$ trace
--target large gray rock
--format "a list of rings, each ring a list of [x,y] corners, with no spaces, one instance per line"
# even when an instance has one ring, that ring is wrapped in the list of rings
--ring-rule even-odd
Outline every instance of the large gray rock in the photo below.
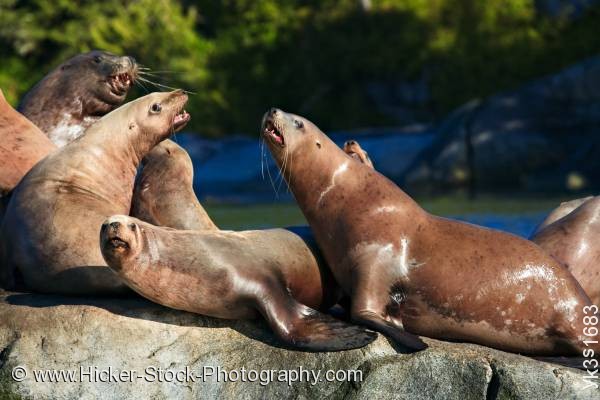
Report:
[[[585,389],[584,372],[470,344],[452,344],[429,339],[430,348],[423,352],[408,354],[399,353],[382,337],[364,349],[334,353],[308,353],[289,350],[279,347],[262,322],[225,321],[167,309],[139,298],[119,299],[90,299],[0,292],[0,398],[102,399],[201,398],[270,398],[437,399],[600,399],[600,391],[593,389]],[[218,382],[213,378],[191,382],[151,382],[135,379],[133,383],[93,383],[86,376],[83,382],[65,383],[35,383],[34,370],[53,370],[76,371],[75,378],[79,377],[80,368],[102,370],[136,370],[141,377],[147,367],[175,371],[185,370],[186,365],[194,372],[202,371],[203,367],[220,367],[226,370],[320,370],[356,370],[362,373],[362,382],[319,382],[313,386],[307,382],[273,382],[263,386],[257,382]],[[28,376],[20,382],[15,382],[10,375],[17,366],[27,368]],[[145,376],[151,381],[157,376],[155,372]],[[172,380],[172,375],[164,374],[163,380]]]
[[[429,147],[421,152],[403,176],[403,182],[409,191],[428,191],[433,188],[444,189],[474,186],[478,189],[516,188],[536,190],[570,189],[574,190],[597,189],[600,185],[600,160],[598,153],[600,146],[600,57],[596,57],[568,68],[557,74],[537,80],[514,91],[499,94],[482,101],[472,101],[451,114],[440,126],[436,138]]]

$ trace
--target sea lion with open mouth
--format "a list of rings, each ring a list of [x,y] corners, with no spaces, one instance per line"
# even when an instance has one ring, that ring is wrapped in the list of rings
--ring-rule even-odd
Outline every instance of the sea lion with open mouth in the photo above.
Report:
[[[351,317],[354,322],[363,324],[385,334],[409,348],[421,349],[426,346],[416,335],[452,340],[472,342],[508,351],[539,355],[581,355],[584,348],[584,316],[596,313],[582,288],[567,270],[533,243],[509,234],[430,215],[392,182],[371,168],[352,160],[312,123],[304,118],[272,108],[263,118],[262,131],[277,164],[282,168],[284,160],[291,160],[282,172],[311,227],[317,241],[338,283],[351,298]],[[590,344],[596,353],[600,348],[597,344]]]
[[[360,162],[372,168],[375,168],[368,154],[360,145],[356,140],[349,140],[344,143],[343,149],[345,153],[352,157],[356,159]]]
[[[52,153],[34,167],[15,189],[0,231],[0,254],[2,258],[3,285],[9,288],[15,285],[16,277],[22,277],[25,287],[38,292],[65,294],[109,294],[124,292],[127,288],[113,272],[106,266],[98,245],[98,232],[104,220],[115,213],[129,213],[134,182],[139,162],[155,145],[186,125],[190,117],[184,109],[188,97],[182,90],[168,93],[152,93],[129,103],[108,114],[87,130],[85,135]]]
[[[546,221],[554,221],[535,232],[530,239],[545,251],[566,266],[589,296],[593,303],[600,306],[600,197],[587,197],[589,198],[575,200],[562,204],[558,209],[553,211]],[[565,215],[561,218],[556,218],[561,214]]]
[[[26,94],[17,109],[40,128],[54,144],[61,147],[76,139],[90,126],[103,116],[121,105],[137,76],[138,66],[132,57],[115,55],[101,51],[94,51],[80,54],[64,62],[47,75]]]
[[[146,298],[169,307],[224,319],[249,319],[262,315],[279,339],[290,346],[311,351],[335,351],[361,347],[375,340],[376,334],[316,311],[324,302],[323,286],[316,258],[300,237],[286,230],[276,229],[261,231],[186,231],[154,226],[132,217],[120,215],[109,217],[102,226],[100,234],[101,249],[107,264],[133,289]]]

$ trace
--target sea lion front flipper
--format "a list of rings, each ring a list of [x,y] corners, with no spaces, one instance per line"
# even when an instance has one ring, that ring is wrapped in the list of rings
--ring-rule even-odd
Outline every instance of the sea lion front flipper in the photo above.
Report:
[[[281,287],[278,291],[270,287],[267,296],[263,295],[257,298],[258,308],[279,339],[292,347],[309,351],[337,351],[353,349],[363,347],[376,339],[377,333],[369,331],[362,327],[341,321],[303,305],[297,301]]]

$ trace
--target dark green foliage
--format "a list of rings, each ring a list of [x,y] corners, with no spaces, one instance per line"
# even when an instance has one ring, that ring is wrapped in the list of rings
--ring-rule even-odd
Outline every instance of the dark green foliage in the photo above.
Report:
[[[262,112],[272,105],[309,116],[325,129],[339,129],[370,125],[402,124],[379,113],[365,87],[370,83],[391,84],[427,76],[431,97],[422,107],[431,115],[439,117],[468,100],[512,88],[530,79],[552,72],[600,52],[598,33],[599,7],[593,8],[577,19],[547,17],[537,14],[533,0],[371,0],[372,8],[364,12],[358,0],[222,0],[180,1],[172,0],[90,1],[0,0],[0,86],[13,104],[36,81],[55,65],[75,53],[96,48],[134,56],[143,64],[159,71],[153,81],[194,91],[189,108],[193,116],[192,128],[206,134],[217,135],[233,132],[256,133]],[[141,88],[134,95],[145,93]]]

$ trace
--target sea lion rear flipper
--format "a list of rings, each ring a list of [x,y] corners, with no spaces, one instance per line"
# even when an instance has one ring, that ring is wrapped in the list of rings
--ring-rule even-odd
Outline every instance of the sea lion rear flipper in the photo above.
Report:
[[[352,320],[384,334],[396,342],[413,350],[422,350],[428,347],[426,343],[421,340],[418,336],[405,331],[403,327],[392,323],[384,319],[384,318],[373,312],[363,311],[365,312],[352,313]]]
[[[360,348],[374,341],[377,337],[377,333],[369,331],[362,327],[344,322],[305,306],[297,302],[289,293],[274,293],[273,289],[269,289],[269,297],[260,297],[258,301],[259,309],[279,339],[293,347],[310,351],[336,351]]]

